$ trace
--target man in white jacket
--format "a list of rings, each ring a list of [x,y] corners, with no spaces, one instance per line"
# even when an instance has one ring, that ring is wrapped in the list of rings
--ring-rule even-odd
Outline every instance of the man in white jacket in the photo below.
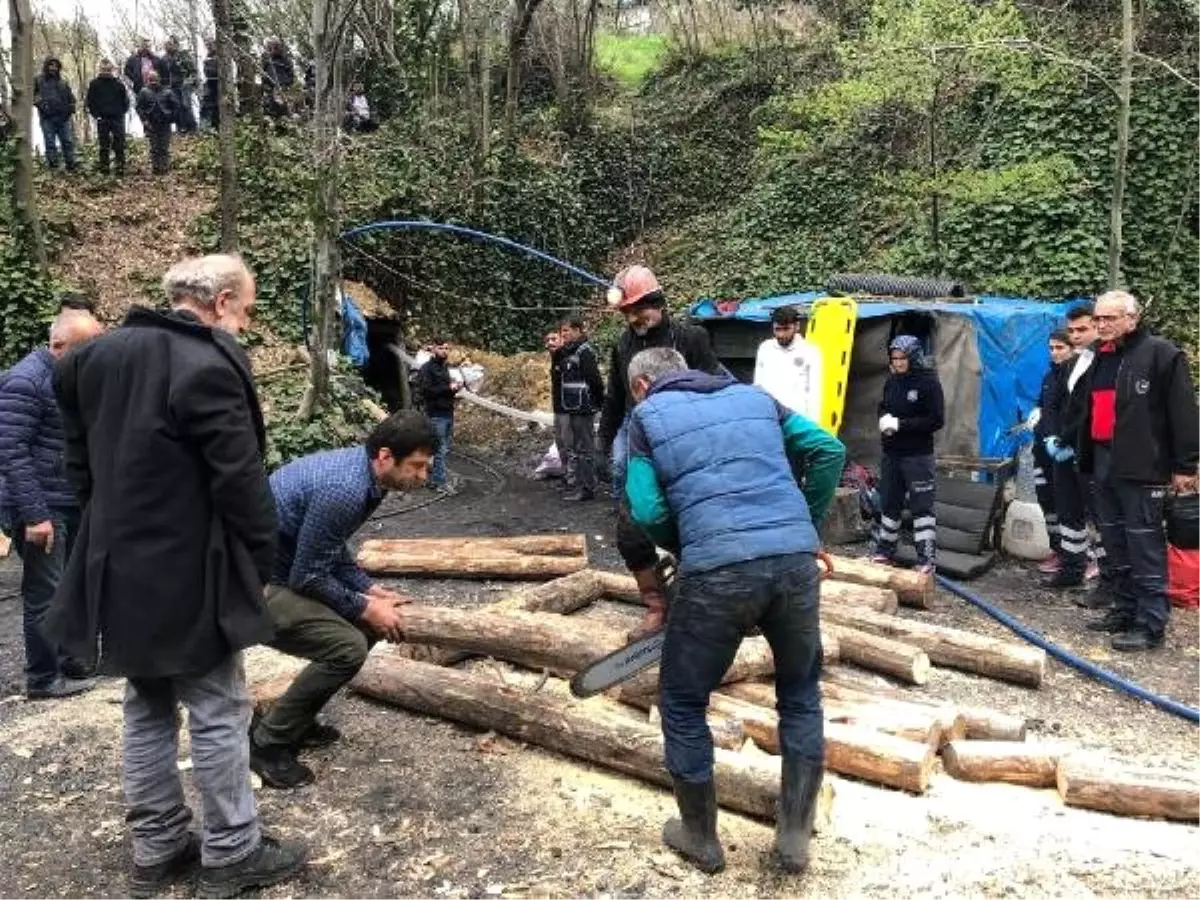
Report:
[[[762,343],[757,351],[754,384],[764,389],[781,404],[813,421],[819,421],[821,411],[822,363],[820,350],[800,337],[798,333],[800,315],[793,306],[784,306],[773,310],[771,318],[774,337]]]

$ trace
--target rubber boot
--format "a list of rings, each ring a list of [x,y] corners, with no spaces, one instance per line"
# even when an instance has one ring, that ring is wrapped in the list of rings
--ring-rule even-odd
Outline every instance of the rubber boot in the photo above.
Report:
[[[809,865],[809,846],[813,830],[816,808],[823,776],[823,766],[796,756],[783,756],[780,797],[778,805],[774,857],[781,868],[788,873],[803,873]]]
[[[690,783],[673,777],[674,794],[681,818],[673,818],[664,824],[662,831],[662,839],[665,844],[680,854],[701,871],[709,874],[722,871],[725,865],[724,852],[717,835],[717,804],[715,784],[713,780],[700,783]]]
[[[632,573],[638,586],[640,597],[645,609],[641,622],[626,635],[630,642],[640,638],[651,632],[662,628],[665,620],[667,605],[660,578],[654,568],[637,570]]]

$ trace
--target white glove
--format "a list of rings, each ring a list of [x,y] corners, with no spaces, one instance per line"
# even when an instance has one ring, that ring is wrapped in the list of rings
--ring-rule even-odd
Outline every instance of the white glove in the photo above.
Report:
[[[1035,407],[1021,426],[1022,430],[1031,432],[1035,430],[1041,419],[1042,413],[1040,407]]]
[[[897,417],[891,414],[885,414],[879,418],[879,427],[881,432],[886,435],[890,435],[898,431],[899,426],[899,422]]]

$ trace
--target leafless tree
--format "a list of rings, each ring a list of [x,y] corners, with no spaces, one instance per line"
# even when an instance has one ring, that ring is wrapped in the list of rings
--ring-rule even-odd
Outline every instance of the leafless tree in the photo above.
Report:
[[[16,158],[13,185],[13,206],[18,225],[16,230],[18,239],[44,272],[48,270],[48,260],[39,220],[34,189],[31,131],[32,127],[34,68],[33,56],[34,38],[34,20],[30,0],[9,0],[9,25],[11,40],[11,60],[10,79]]]

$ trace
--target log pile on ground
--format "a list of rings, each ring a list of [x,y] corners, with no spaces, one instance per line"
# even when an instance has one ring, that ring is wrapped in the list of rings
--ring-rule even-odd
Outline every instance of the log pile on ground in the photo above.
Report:
[[[638,603],[638,589],[629,575],[590,569],[583,535],[543,535],[505,538],[421,539],[365,542],[358,559],[370,572],[445,577],[558,577],[513,591],[495,603],[473,611],[415,605],[404,608],[405,645],[377,649],[352,686],[360,692],[419,713],[436,715],[524,740],[659,784],[668,785],[656,717],[657,668],[649,669],[604,695],[582,702],[569,697],[557,676],[569,676],[626,643],[626,629],[588,617],[566,618],[602,598]],[[898,616],[898,604],[927,609],[934,588],[930,577],[835,556],[833,577],[822,584],[823,703],[828,771],[912,793],[924,793],[939,764],[953,778],[1058,788],[1064,803],[1125,814],[1197,820],[1196,781],[1079,760],[1070,747],[1026,741],[1026,720],[1010,713],[949,702],[913,689],[927,684],[933,667],[943,666],[1032,687],[1041,686],[1046,658],[1041,649]],[[709,707],[708,721],[717,749],[718,792],[722,806],[766,818],[773,816],[779,773],[762,755],[781,752],[772,657],[764,637],[747,638]],[[517,689],[464,671],[446,669],[472,656],[491,657],[540,674],[537,690]],[[278,679],[259,694],[278,694]]]

